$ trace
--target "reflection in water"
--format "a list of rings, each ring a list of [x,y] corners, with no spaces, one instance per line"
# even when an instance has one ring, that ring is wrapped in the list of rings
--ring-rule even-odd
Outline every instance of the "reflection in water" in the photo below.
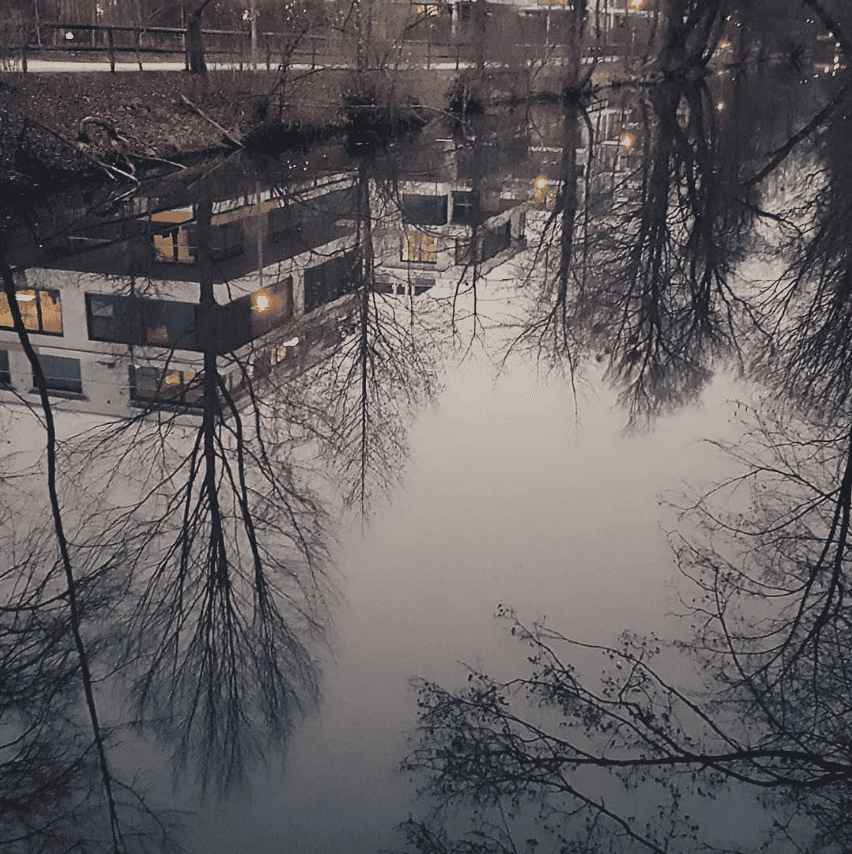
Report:
[[[582,645],[541,624],[528,629],[507,610],[513,629],[533,647],[533,675],[505,683],[477,673],[464,694],[421,682],[421,741],[405,767],[427,774],[427,790],[442,798],[479,798],[476,829],[507,850],[513,838],[500,810],[530,798],[556,827],[568,810],[586,811],[594,829],[585,846],[603,845],[608,828],[653,850],[693,839],[680,802],[727,777],[772,789],[839,840],[842,831],[825,816],[844,799],[850,765],[843,730],[845,616],[843,566],[849,517],[846,431],[848,291],[847,94],[843,87],[795,87],[784,108],[766,114],[768,72],[755,81],[739,71],[713,79],[681,69],[706,68],[718,29],[718,4],[707,4],[687,21],[659,20],[659,80],[593,98],[597,77],[575,57],[558,102],[483,109],[488,82],[471,75],[454,88],[459,108],[432,121],[418,137],[335,146],[272,164],[232,158],[185,169],[118,197],[103,191],[49,206],[5,244],[0,371],[4,402],[41,401],[44,423],[65,409],[60,439],[48,427],[52,501],[45,504],[40,477],[16,478],[4,504],[3,719],[15,736],[1,779],[3,833],[72,846],[81,823],[104,840],[158,839],[156,821],[137,797],[132,811],[124,802],[117,746],[131,726],[171,747],[173,769],[225,794],[244,783],[260,759],[283,755],[303,714],[319,699],[318,657],[331,615],[330,544],[341,505],[369,514],[404,474],[409,426],[440,388],[441,361],[455,344],[493,346],[494,332],[576,379],[603,365],[632,427],[697,400],[719,366],[756,367],[760,378],[810,412],[807,424],[767,429],[744,482],[774,473],[784,484],[727,519],[700,500],[689,511],[712,543],[686,536],[675,545],[682,569],[700,590],[698,654],[755,732],[746,735],[658,675],[656,643],[629,635],[606,651],[616,670],[586,684],[572,662]],[[607,767],[629,786],[643,769],[659,784],[666,823],[647,830],[598,798],[587,767]],[[770,261],[785,270],[766,287],[747,282],[748,266],[768,242]],[[409,844],[419,850],[454,850],[452,840],[412,819]],[[511,320],[490,318],[495,280],[512,277]],[[103,687],[102,728],[78,694],[79,683]],[[15,508],[50,507],[39,523],[15,525]],[[577,4],[567,13],[569,38],[579,44],[585,25]],[[533,722],[518,687],[548,710]],[[742,558],[743,537],[760,545]],[[768,590],[776,611],[761,611]]]

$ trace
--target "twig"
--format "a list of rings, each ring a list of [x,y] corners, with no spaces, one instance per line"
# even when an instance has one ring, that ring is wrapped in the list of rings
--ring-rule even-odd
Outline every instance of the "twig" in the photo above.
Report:
[[[184,95],[182,93],[181,99],[184,103],[196,112],[200,116],[207,121],[223,134],[228,141],[237,148],[243,148],[243,143],[233,136],[199,107]]]
[[[797,144],[827,120],[830,115],[838,106],[849,90],[849,86],[843,86],[827,105],[815,115],[813,119],[798,132],[791,137],[783,146],[776,151],[768,164],[755,175],[744,183],[744,187],[750,188],[761,181],[784,160]]]
[[[125,179],[130,180],[138,184],[138,179],[132,174],[118,168],[105,163],[99,159],[85,152],[80,145],[69,140],[57,132],[33,119],[28,119],[27,121],[52,135],[76,151],[84,158],[94,163],[113,177],[119,176]]]

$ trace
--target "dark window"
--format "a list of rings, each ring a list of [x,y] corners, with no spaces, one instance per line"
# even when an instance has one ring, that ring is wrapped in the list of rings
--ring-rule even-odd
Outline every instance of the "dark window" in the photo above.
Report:
[[[294,238],[298,236],[300,229],[300,224],[298,220],[294,215],[294,211],[292,206],[283,206],[272,209],[269,214],[268,227],[270,239],[275,240],[287,238]]]
[[[133,303],[131,298],[117,295],[95,294],[86,294],[87,317],[88,333],[90,340],[111,341],[122,343],[137,343],[136,329],[132,309]]]
[[[196,304],[156,300],[139,300],[138,304],[141,324],[141,343],[191,350],[199,350],[196,330]]]
[[[422,225],[441,225],[447,223],[447,197],[443,195],[421,195],[403,194],[402,207],[403,217],[407,223]]]
[[[343,253],[316,267],[308,268],[305,272],[305,312],[309,312],[320,305],[333,301],[352,289],[352,265],[354,259],[352,253]]]
[[[191,350],[200,350],[196,321],[197,304],[158,300],[148,300],[125,296],[114,295],[86,294],[88,332],[90,340],[111,341],[122,343],[149,344]]]
[[[242,222],[232,222],[221,225],[211,227],[211,253],[214,261],[241,255],[244,250],[244,236]]]
[[[153,235],[156,260],[185,263],[194,263],[198,256],[198,227],[194,223],[171,228]],[[240,255],[244,250],[244,236],[242,222],[228,222],[211,226],[209,233],[211,257],[215,261]]]
[[[472,223],[476,214],[474,193],[469,191],[453,191],[452,195],[453,199],[452,223],[468,224]]]
[[[11,376],[9,362],[8,352],[4,350],[0,350],[0,386],[11,386]]]
[[[60,296],[59,291],[44,289],[18,289],[15,295],[25,328],[30,331],[54,335],[62,335],[63,329]],[[9,328],[14,328],[12,313],[5,293],[0,292],[0,327]]]
[[[202,375],[190,370],[168,370],[156,367],[131,367],[131,397],[135,400],[150,402],[181,404],[189,406],[200,406],[203,395]]]
[[[76,359],[46,355],[39,355],[39,363],[45,378],[46,386],[49,390],[82,393],[82,387],[80,361]]]

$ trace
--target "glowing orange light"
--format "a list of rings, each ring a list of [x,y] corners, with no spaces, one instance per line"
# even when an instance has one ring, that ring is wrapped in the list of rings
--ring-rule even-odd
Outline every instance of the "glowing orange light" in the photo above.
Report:
[[[727,50],[731,48],[731,43],[727,41],[723,41],[719,43],[719,48],[723,50]]]
[[[262,312],[268,310],[271,306],[271,300],[269,294],[263,290],[256,292],[253,296],[253,308],[257,311]]]
[[[632,9],[637,9],[635,10],[641,9],[644,4],[645,4],[646,0],[631,0],[630,7]]]
[[[624,133],[621,137],[619,145],[625,150],[629,150],[633,145],[635,141],[635,136],[630,133]]]
[[[547,177],[543,175],[539,175],[533,182],[533,188],[531,192],[531,196],[536,203],[547,203],[549,207],[554,204],[555,200]]]

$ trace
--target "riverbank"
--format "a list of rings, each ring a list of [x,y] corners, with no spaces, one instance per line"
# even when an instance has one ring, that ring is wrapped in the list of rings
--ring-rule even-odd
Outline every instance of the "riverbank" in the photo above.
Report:
[[[318,127],[340,124],[342,103],[353,85],[353,72],[345,69],[329,69],[312,72],[296,71],[283,84],[279,72],[210,71],[205,81],[181,72],[146,71],[117,74],[101,73],[0,73],[0,179],[41,188],[103,171],[102,163],[126,171],[129,165],[140,171],[158,159],[180,161],[192,155],[228,145],[226,134],[238,141],[263,122],[279,121]],[[377,96],[399,104],[418,103],[439,110],[455,73],[403,71],[390,78],[380,74],[368,84],[378,89]]]

